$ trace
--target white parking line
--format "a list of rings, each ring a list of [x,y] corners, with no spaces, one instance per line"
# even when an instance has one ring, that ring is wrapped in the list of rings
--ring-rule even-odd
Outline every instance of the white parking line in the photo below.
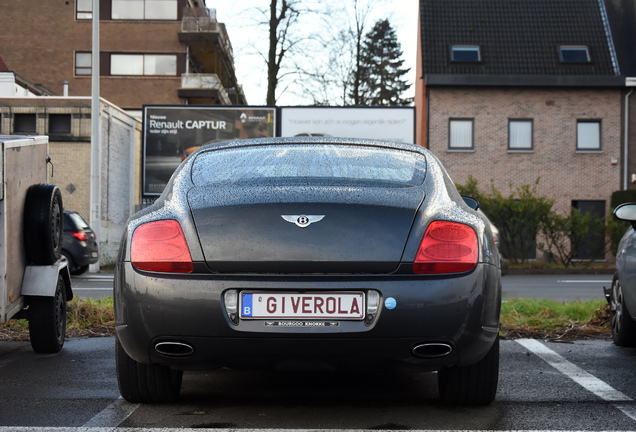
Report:
[[[140,404],[132,404],[127,402],[122,398],[120,397],[82,426],[85,428],[102,427],[116,427],[133,414],[136,409],[139,408]]]
[[[567,360],[560,355],[537,340],[531,339],[518,339],[516,342],[545,361],[553,367],[589,391],[606,401],[611,402],[634,402],[631,398]],[[630,404],[623,403],[613,405],[633,420],[636,420],[636,408]]]
[[[73,286],[73,291],[79,290],[84,291],[113,291],[113,289],[112,287],[102,288],[91,288],[77,287]]]
[[[112,274],[85,274],[83,275],[73,276],[72,279],[99,279],[103,280],[114,279],[114,275]]]
[[[609,284],[613,281],[610,279],[606,280],[557,280],[557,283],[574,284],[598,284],[607,283]]]

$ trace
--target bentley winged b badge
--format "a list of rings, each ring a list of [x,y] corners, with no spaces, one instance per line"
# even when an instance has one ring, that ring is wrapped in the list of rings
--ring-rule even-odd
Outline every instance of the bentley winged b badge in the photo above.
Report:
[[[296,224],[298,227],[303,228],[307,227],[313,223],[321,221],[326,215],[281,215],[282,218],[288,222]]]

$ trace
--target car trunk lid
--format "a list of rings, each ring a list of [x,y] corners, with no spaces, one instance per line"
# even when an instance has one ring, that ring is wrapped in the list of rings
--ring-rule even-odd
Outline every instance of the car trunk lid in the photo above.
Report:
[[[390,273],[398,267],[416,213],[424,197],[422,187],[386,187],[290,186],[284,187],[252,186],[238,194],[234,186],[217,185],[196,187],[189,192],[188,199],[206,262],[211,270],[222,273]]]

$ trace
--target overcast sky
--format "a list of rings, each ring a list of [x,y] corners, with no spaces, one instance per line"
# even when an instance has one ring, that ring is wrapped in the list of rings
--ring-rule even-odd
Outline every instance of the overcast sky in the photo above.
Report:
[[[249,105],[265,105],[267,86],[267,75],[266,66],[262,58],[254,54],[256,44],[263,53],[267,48],[267,26],[255,24],[255,8],[268,8],[269,0],[235,0],[218,2],[211,0],[207,0],[206,4],[211,9],[216,9],[217,21],[225,23],[233,47],[236,71],[239,82],[243,87]],[[368,28],[370,29],[377,20],[388,18],[392,26],[396,30],[403,53],[406,67],[412,68],[406,78],[413,85],[405,96],[412,96],[414,92],[416,52],[417,44],[418,0],[376,0]],[[311,100],[297,96],[288,91],[281,95],[279,90],[278,95],[278,105],[304,105],[311,104]],[[323,0],[319,3],[335,2],[342,4],[353,0]]]

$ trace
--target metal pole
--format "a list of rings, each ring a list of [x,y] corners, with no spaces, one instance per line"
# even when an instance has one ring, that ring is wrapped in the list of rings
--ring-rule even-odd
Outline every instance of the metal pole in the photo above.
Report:
[[[101,176],[100,137],[100,99],[99,92],[100,66],[99,59],[100,55],[99,44],[99,0],[93,0],[92,11],[92,71],[91,104],[91,155],[90,178],[90,225],[96,235],[100,252],[102,251],[101,244]],[[90,266],[90,271],[94,272],[99,271],[99,262]]]
[[[625,97],[624,116],[625,116],[624,123],[624,158],[623,163],[624,175],[623,190],[627,190],[629,182],[629,159],[628,161],[629,153],[629,100],[633,90],[631,88]]]

